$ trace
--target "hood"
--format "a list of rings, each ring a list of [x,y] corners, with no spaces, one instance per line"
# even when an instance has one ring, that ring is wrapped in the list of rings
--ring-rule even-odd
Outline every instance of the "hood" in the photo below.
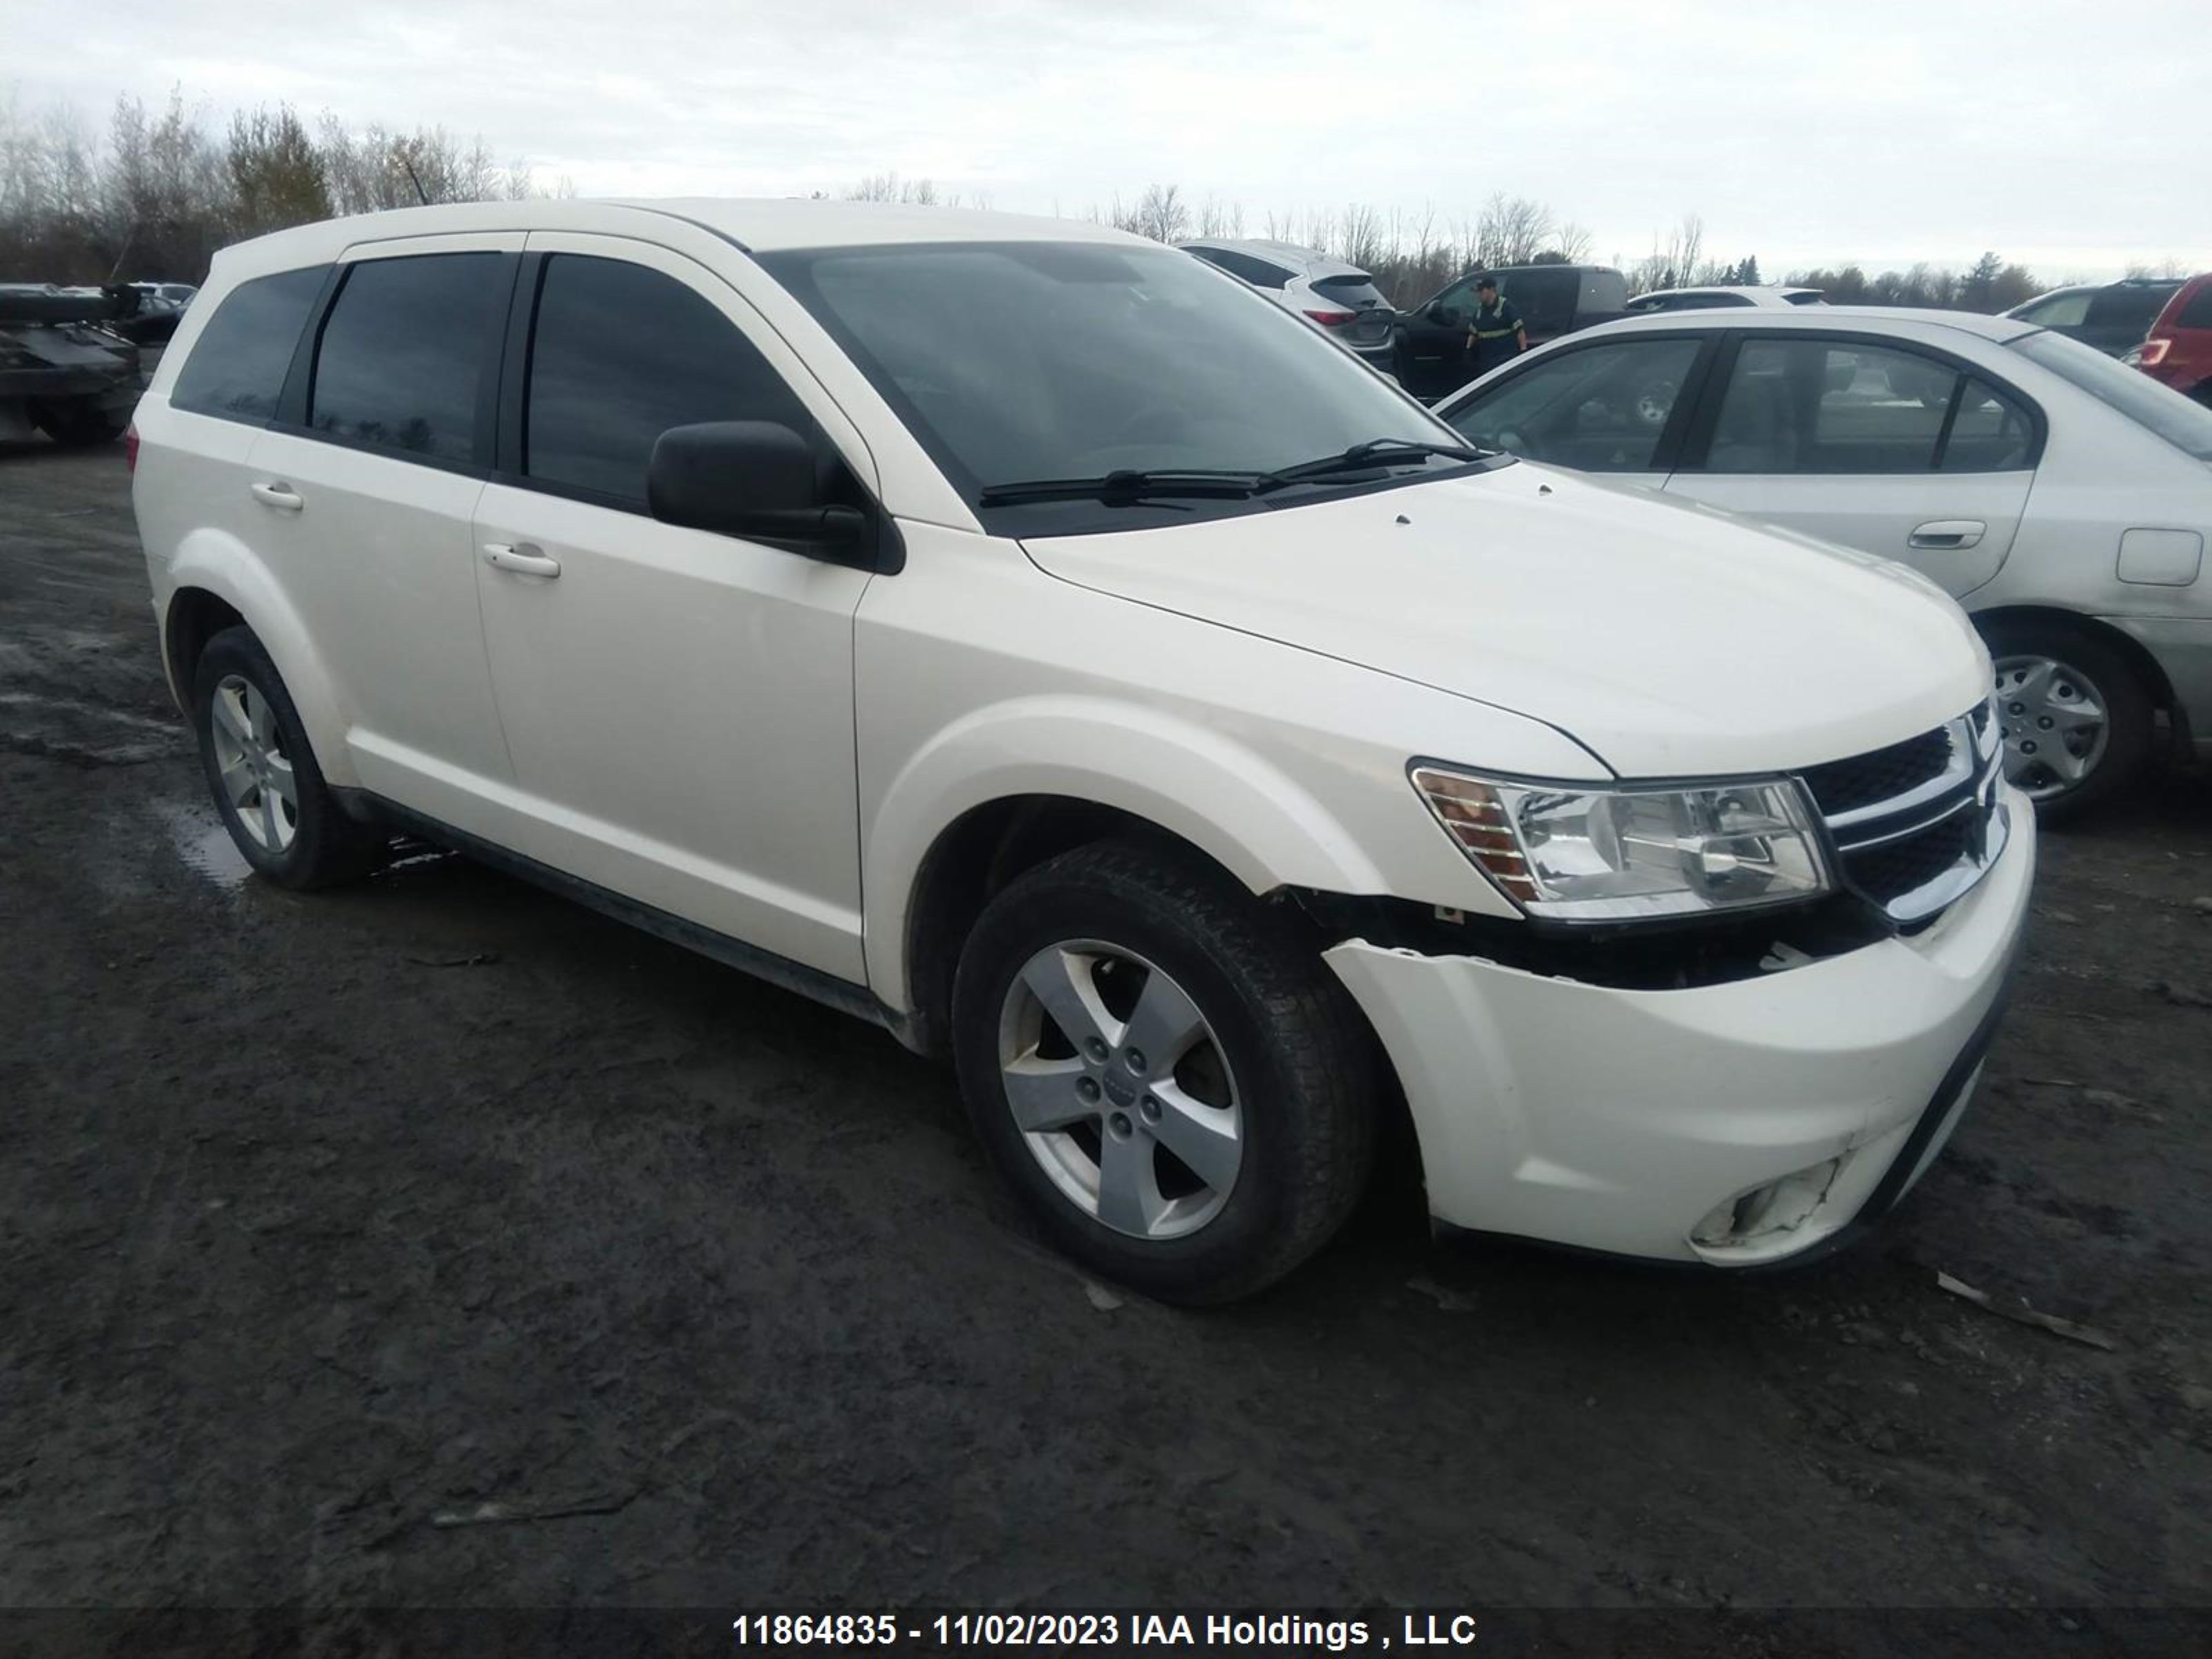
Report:
[[[1026,540],[1024,548],[1042,569],[1073,583],[1374,669],[1547,722],[1572,736],[1621,776],[1663,777],[1793,769],[1860,754],[1940,726],[1989,695],[1988,658],[1962,611],[1929,582],[1904,567],[1741,520],[1716,510],[1526,463],[1362,495],[1170,528]],[[1437,757],[1480,767],[1484,756]]]

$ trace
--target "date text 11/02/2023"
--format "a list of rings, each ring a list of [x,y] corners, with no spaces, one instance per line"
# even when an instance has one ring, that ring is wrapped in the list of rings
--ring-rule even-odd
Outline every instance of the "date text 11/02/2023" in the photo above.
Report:
[[[732,1620],[732,1633],[738,1649],[885,1649],[908,1643],[939,1650],[1140,1646],[1169,1650],[1318,1648],[1332,1652],[1473,1647],[1479,1633],[1476,1617],[1465,1612],[1347,1616],[1258,1613],[943,1613],[923,1614],[828,1613],[747,1613]]]

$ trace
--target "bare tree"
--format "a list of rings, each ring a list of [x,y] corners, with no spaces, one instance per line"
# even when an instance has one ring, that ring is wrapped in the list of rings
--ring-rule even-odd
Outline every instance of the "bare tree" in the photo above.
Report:
[[[281,105],[273,112],[265,107],[233,116],[226,148],[226,161],[232,194],[230,223],[237,234],[248,236],[330,216],[332,209],[325,162],[302,123],[289,105]]]
[[[1176,185],[1149,185],[1127,223],[1120,226],[1165,244],[1179,240],[1188,234],[1189,212]]]

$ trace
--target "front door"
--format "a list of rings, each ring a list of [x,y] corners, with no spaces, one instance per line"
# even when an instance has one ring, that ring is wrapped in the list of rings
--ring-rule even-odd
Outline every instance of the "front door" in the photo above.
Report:
[[[811,406],[793,388],[804,370],[720,277],[677,253],[621,239],[533,232],[523,264],[518,303],[534,311],[526,366],[510,372],[500,467],[477,507],[474,538],[486,644],[520,799],[508,844],[558,870],[781,957],[857,983],[862,980],[854,720],[853,618],[869,575],[777,548],[657,521],[647,511],[647,467],[654,442],[665,428],[708,420],[775,421],[817,442],[825,477],[849,477],[842,448],[824,433],[836,411],[811,384]]]
[[[1467,349],[1469,320],[1476,303],[1472,276],[1452,284],[1422,307],[1401,315],[1396,354],[1396,375],[1403,389],[1415,397],[1432,401],[1452,392],[1469,377],[1472,363]]]
[[[2039,440],[2039,419],[2024,400],[1952,360],[1893,343],[1840,334],[1773,335],[1741,331],[1707,434],[1696,435],[1665,490],[1916,567],[1956,597],[1993,578],[2008,552],[2030,490]]]

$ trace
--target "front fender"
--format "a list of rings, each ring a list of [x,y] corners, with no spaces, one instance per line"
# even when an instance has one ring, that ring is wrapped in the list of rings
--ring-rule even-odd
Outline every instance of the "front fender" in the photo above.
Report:
[[[324,670],[302,620],[265,564],[240,540],[219,530],[200,528],[185,536],[169,564],[161,623],[165,660],[169,662],[178,598],[186,589],[202,589],[233,607],[256,635],[276,665],[303,724],[319,769],[331,785],[344,787],[359,784],[344,737],[348,729],[336,688]],[[178,686],[181,701],[189,702],[190,686]]]
[[[975,808],[1013,797],[1060,797],[1106,805],[1156,825],[1203,851],[1255,893],[1291,884],[1354,894],[1389,890],[1382,873],[1345,824],[1316,795],[1253,749],[1221,733],[1158,710],[1082,696],[1052,694],[986,707],[945,728],[910,757],[872,805],[864,848],[865,939],[871,987],[889,1006],[903,1013],[910,1006],[904,941],[921,869],[939,834]]]

